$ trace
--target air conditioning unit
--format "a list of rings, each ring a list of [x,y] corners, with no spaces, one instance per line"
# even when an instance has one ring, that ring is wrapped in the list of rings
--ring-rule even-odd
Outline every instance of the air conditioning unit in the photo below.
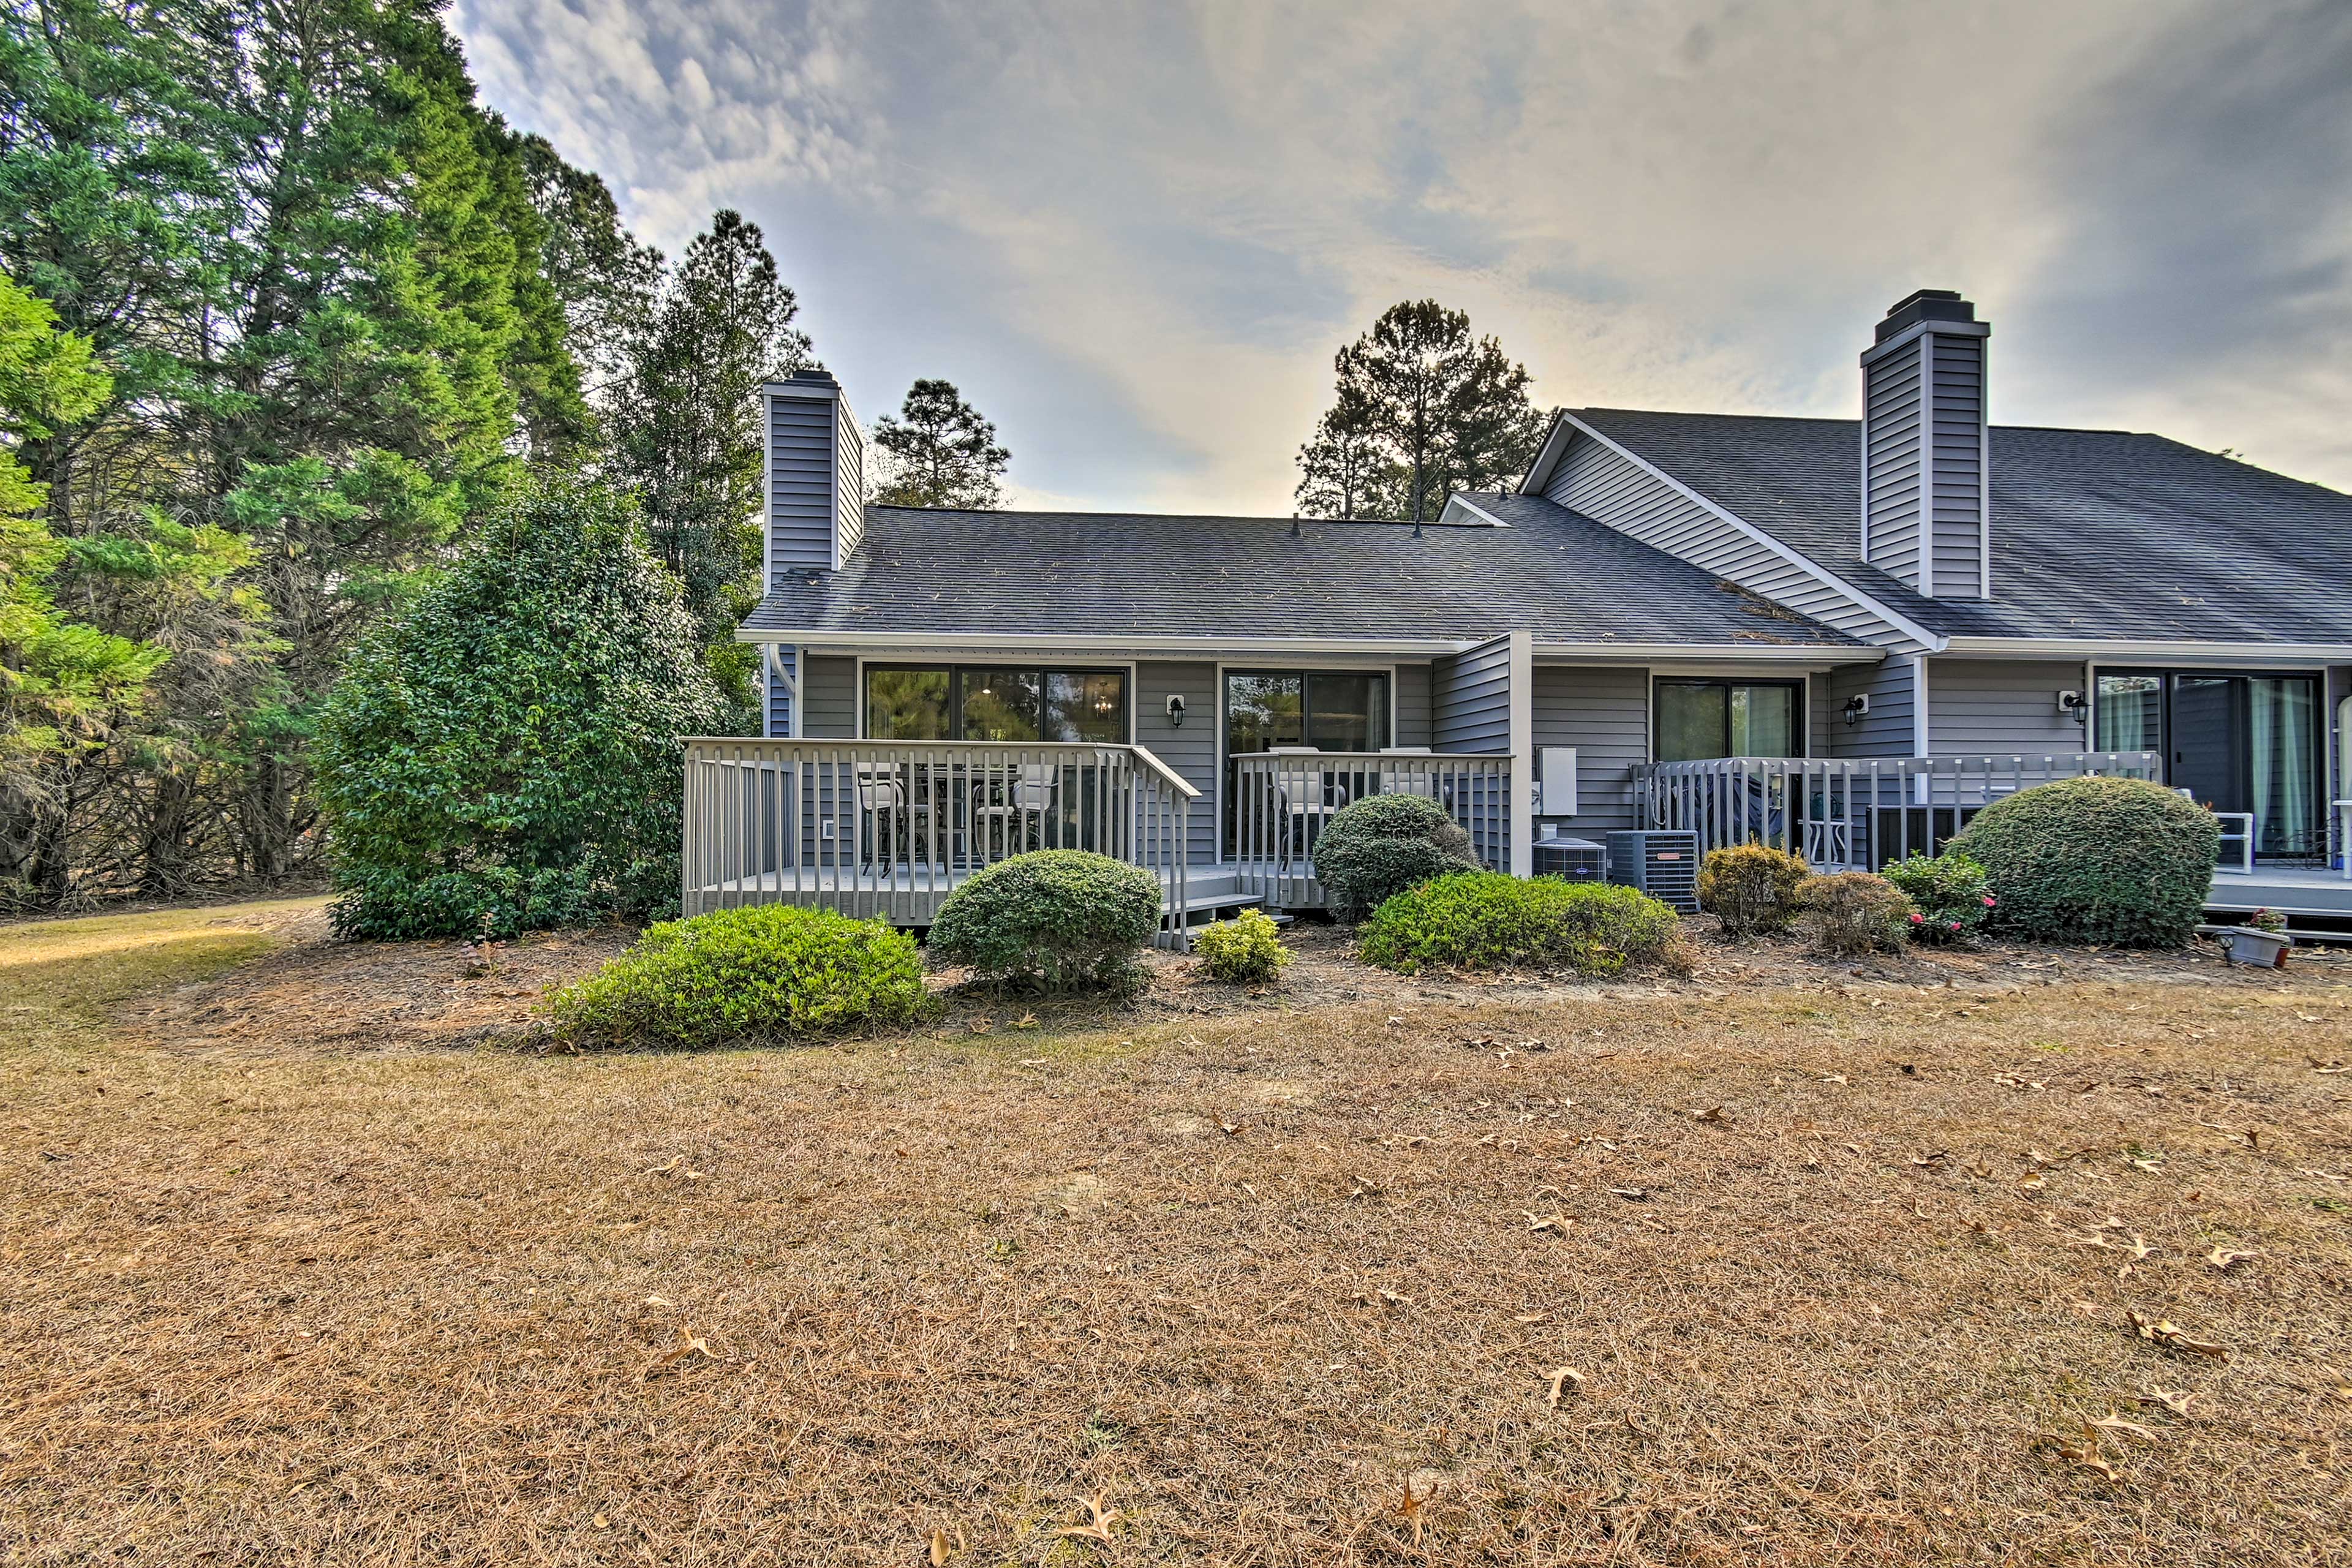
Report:
[[[1609,881],[1633,887],[1687,915],[1700,912],[1696,889],[1700,859],[1696,834],[1686,831],[1651,830],[1611,832],[1605,836]]]
[[[1535,875],[1559,878],[1564,880],[1599,882],[1606,880],[1607,853],[1602,844],[1589,839],[1563,837],[1536,839],[1533,847]]]

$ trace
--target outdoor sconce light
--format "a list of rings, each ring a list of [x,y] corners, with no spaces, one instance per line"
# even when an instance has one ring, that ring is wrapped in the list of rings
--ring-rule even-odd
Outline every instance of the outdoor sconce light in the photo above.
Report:
[[[1849,698],[1843,705],[1843,715],[1845,723],[1849,726],[1856,726],[1866,718],[1870,710],[1870,700],[1868,695],[1858,693]]]
[[[1166,700],[1166,711],[1171,727],[1181,727],[1185,713],[1185,700],[1181,694],[1171,693]]]
[[[2056,708],[2061,716],[2070,718],[2079,725],[2086,725],[2090,707],[2080,690],[2062,689],[2056,693]]]

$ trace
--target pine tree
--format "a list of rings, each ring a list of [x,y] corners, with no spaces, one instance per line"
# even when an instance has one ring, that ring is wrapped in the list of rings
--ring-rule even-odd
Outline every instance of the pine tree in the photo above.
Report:
[[[999,479],[1009,463],[1010,451],[995,444],[996,427],[963,399],[954,384],[943,379],[916,379],[897,416],[884,415],[872,428],[872,445],[877,453],[877,480],[871,499],[880,505],[992,510],[1002,503]]]
[[[1523,366],[1508,360],[1494,338],[1473,338],[1466,314],[1425,300],[1397,304],[1382,313],[1370,331],[1338,355],[1339,398],[1315,439],[1301,449],[1302,506],[1310,483],[1318,495],[1328,491],[1334,456],[1325,443],[1339,430],[1359,442],[1373,440],[1402,474],[1402,510],[1417,521],[1436,516],[1453,491],[1494,487],[1522,469],[1541,437],[1544,420],[1528,397],[1531,378]]]
[[[655,552],[682,582],[688,611],[695,619],[722,685],[748,717],[752,711],[751,650],[732,641],[732,629],[757,596],[761,546],[760,483],[763,467],[757,387],[812,363],[810,340],[792,326],[798,308],[757,227],[731,210],[721,210],[686,250],[645,332],[634,346],[629,374],[615,404],[613,468],[637,496]]]
[[[1343,353],[1339,361],[1341,374],[1334,405],[1318,423],[1314,437],[1300,448],[1297,460],[1303,477],[1294,496],[1301,516],[1334,518],[1394,518],[1402,515],[1407,478],[1384,444],[1370,396],[1359,380],[1347,374],[1350,357]]]

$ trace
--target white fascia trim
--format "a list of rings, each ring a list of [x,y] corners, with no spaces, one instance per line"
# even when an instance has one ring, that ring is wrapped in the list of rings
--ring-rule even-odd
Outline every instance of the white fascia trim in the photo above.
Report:
[[[1565,660],[1658,662],[1697,660],[1737,665],[1758,663],[1806,666],[1824,669],[1842,666],[1881,663],[1888,655],[1885,649],[1870,647],[1836,647],[1748,644],[1671,644],[1573,643],[1538,641],[1533,644],[1534,656],[1549,663]]]
[[[1569,438],[1570,427],[1565,410],[1555,412],[1551,427],[1518,488],[1518,494],[1538,494],[1549,481]]]
[[[1466,492],[1457,492],[1449,499],[1449,504],[1458,505],[1491,526],[1510,529],[1511,525],[1466,499]]]
[[[2141,659],[2277,663],[2352,663],[2352,644],[2212,641],[2207,640],[2099,639],[1953,637],[1942,651],[1952,655],[2095,659],[2104,662]]]
[[[814,400],[837,401],[844,395],[839,386],[817,383],[792,381],[762,383],[762,390],[768,394]]]
[[[733,640],[747,643],[786,642],[818,650],[835,647],[925,650],[934,649],[1085,650],[1171,649],[1182,658],[1216,658],[1229,654],[1359,654],[1371,656],[1443,657],[1475,645],[1468,639],[1378,639],[1327,637],[1179,637],[1108,634],[1012,634],[739,629]]]
[[[1560,417],[1580,431],[1823,585],[1932,651],[1941,651],[1947,640],[1857,589],[1805,555],[1749,523],[1620,443],[1566,412]]]

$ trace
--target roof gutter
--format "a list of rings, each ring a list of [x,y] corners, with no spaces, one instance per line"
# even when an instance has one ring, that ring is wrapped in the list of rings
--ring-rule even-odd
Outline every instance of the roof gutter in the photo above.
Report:
[[[2352,643],[2238,642],[2210,640],[2101,639],[1954,636],[1942,651],[1951,654],[2079,658],[2101,661],[2148,658],[2168,660],[2283,663],[2352,663]]]
[[[1167,654],[1174,658],[1213,658],[1262,655],[1335,655],[1440,658],[1464,651],[1491,638],[1179,637],[1115,634],[1019,634],[738,629],[733,636],[737,642],[793,644],[806,649],[887,650],[1105,650]],[[1741,642],[1538,641],[1532,643],[1534,656],[1547,659],[1580,658],[1608,661],[1729,660],[1823,665],[1878,662],[1885,650],[1863,644],[1799,644]]]

